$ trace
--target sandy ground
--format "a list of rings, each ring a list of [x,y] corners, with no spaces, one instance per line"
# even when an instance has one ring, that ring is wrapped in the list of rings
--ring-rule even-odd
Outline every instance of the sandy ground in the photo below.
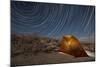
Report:
[[[41,52],[35,55],[30,53],[31,54],[21,54],[14,57],[12,57],[11,61],[11,65],[14,66],[22,66],[31,65],[35,65],[48,64],[53,64],[62,63],[66,63],[79,62],[93,61],[96,59],[92,57],[85,57],[75,58],[75,57],[68,54],[64,54],[60,52],[56,52],[46,53]]]

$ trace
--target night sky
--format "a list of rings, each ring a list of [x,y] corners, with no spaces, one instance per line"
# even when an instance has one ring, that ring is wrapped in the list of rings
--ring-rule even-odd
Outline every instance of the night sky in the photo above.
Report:
[[[28,2],[16,1],[12,1],[11,4],[11,32],[14,32],[18,34],[23,34],[27,35],[25,34],[39,33],[41,35],[50,37],[54,36],[57,37],[61,37],[63,35],[68,35],[70,34],[75,36],[79,38],[82,37],[94,37],[95,33],[95,6],[89,6],[75,5],[59,4],[42,3],[34,2]]]

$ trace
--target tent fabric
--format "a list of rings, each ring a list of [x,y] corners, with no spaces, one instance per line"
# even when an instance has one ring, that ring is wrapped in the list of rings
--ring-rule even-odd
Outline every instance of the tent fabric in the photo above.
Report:
[[[66,35],[65,37],[64,35],[60,43],[60,51],[74,56],[77,57],[88,57],[87,53],[85,51],[81,45],[78,39],[75,37],[71,35]]]

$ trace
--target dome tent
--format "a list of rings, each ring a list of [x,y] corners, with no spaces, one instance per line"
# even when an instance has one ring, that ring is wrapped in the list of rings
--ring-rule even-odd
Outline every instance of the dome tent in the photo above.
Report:
[[[60,51],[64,53],[66,53],[72,55],[76,57],[88,57],[87,53],[85,51],[81,45],[77,38],[72,35],[66,35],[65,37],[64,35],[60,43]]]

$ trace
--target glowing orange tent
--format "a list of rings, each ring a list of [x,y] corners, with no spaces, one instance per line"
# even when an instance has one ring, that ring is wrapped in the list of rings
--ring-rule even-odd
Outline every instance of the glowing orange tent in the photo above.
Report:
[[[88,57],[88,56],[85,51],[80,44],[80,41],[79,43],[78,39],[71,35],[66,35],[68,36],[64,36],[61,41],[60,46],[60,51],[64,53],[66,53],[72,55],[76,57]]]

